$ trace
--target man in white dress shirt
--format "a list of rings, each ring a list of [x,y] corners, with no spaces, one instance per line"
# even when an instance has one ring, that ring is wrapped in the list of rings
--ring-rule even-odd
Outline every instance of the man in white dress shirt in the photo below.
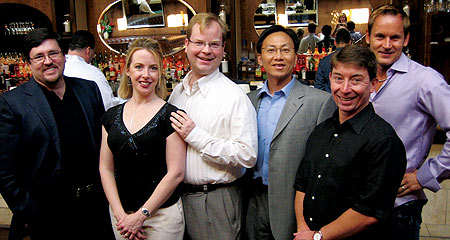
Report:
[[[240,239],[243,234],[242,191],[238,179],[243,176],[247,168],[253,167],[256,161],[257,151],[257,127],[255,110],[245,93],[234,83],[217,70],[224,55],[225,39],[228,27],[212,13],[201,13],[192,18],[187,29],[187,37],[185,41],[186,53],[192,68],[180,84],[175,88],[168,101],[187,113],[179,111],[171,116],[172,126],[188,144],[185,180],[185,191],[182,198],[185,215],[187,236],[191,239],[225,239]]]
[[[80,30],[75,32],[69,45],[69,50],[66,59],[64,74],[66,76],[79,78],[96,82],[102,97],[105,110],[120,103],[122,101],[119,97],[114,97],[111,87],[103,74],[98,68],[90,64],[93,58],[95,51],[95,41],[94,36],[89,32],[84,30]]]

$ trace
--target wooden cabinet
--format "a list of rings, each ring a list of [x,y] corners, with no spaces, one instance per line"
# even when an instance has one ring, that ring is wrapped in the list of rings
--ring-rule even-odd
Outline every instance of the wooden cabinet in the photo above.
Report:
[[[424,65],[429,66],[441,73],[450,85],[450,27],[448,23],[450,22],[450,13],[446,12],[437,12],[435,13],[426,13],[425,18],[425,26],[424,53],[425,57],[424,61]]]

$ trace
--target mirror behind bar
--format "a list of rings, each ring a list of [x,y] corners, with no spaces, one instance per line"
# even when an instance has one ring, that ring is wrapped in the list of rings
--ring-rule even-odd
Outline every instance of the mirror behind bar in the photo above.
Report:
[[[97,29],[98,35],[102,43],[110,50],[116,53],[126,53],[129,45],[135,40],[141,38],[152,38],[158,40],[161,45],[163,53],[166,56],[172,55],[184,49],[185,30],[188,22],[196,13],[194,9],[183,0],[165,0],[162,2],[163,6],[163,15],[165,26],[152,26],[150,27],[146,25],[129,27],[128,26],[123,30],[118,30],[117,22],[118,18],[123,20],[124,13],[122,0],[116,0],[104,9],[98,20]],[[181,15],[186,19],[185,26],[169,27],[168,16]]]

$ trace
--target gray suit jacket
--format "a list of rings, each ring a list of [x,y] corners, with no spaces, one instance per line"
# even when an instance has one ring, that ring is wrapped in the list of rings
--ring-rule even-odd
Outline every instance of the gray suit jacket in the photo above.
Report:
[[[268,196],[270,221],[271,229],[275,239],[280,240],[293,239],[293,235],[296,231],[296,223],[294,205],[295,191],[293,187],[296,173],[304,154],[306,142],[310,134],[317,125],[331,116],[335,109],[335,105],[329,93],[303,85],[299,81],[295,81],[288,98],[285,104],[275,130],[270,147],[269,174],[269,179]],[[248,94],[249,97],[257,112],[259,111],[260,98],[257,98],[258,89]]]

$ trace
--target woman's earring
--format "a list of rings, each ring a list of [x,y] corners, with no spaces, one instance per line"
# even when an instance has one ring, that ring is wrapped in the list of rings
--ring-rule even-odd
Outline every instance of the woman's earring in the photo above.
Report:
[[[132,78],[128,77],[128,81],[127,85],[130,86],[132,86],[131,79]]]

